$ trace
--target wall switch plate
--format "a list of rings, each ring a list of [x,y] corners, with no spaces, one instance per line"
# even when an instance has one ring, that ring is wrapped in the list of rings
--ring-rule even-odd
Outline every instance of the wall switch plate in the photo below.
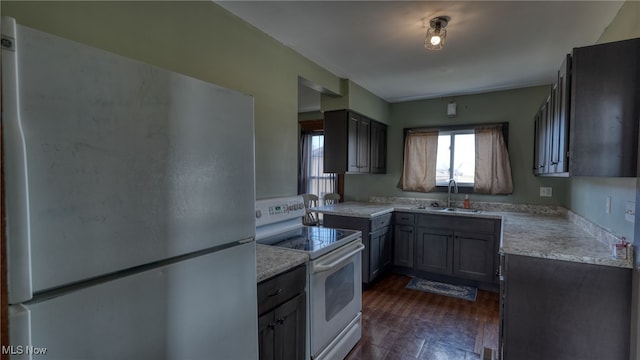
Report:
[[[605,205],[605,212],[606,214],[610,214],[611,212],[611,196],[607,196],[606,198]]]
[[[626,202],[625,211],[625,220],[631,222],[631,223],[635,223],[635,202],[633,201],[628,201]]]
[[[552,197],[552,187],[540,187],[540,197]]]

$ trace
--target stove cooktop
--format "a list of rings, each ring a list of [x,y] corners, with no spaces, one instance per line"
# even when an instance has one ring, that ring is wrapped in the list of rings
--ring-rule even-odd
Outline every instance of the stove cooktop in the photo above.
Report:
[[[275,241],[268,243],[268,245],[285,248],[297,251],[307,252],[312,259],[316,258],[353,241],[360,237],[360,231],[329,228],[320,226],[301,226],[296,232],[291,232],[283,238],[281,236]]]

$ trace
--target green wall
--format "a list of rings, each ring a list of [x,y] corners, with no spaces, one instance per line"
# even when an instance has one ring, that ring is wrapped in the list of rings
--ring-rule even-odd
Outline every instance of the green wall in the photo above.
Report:
[[[3,0],[0,4],[0,14],[16,18],[22,24],[207,81],[254,96],[255,111],[256,187],[257,198],[297,194],[297,151],[298,147],[297,100],[298,76],[302,77],[333,93],[341,94],[341,79],[295,52],[210,1],[144,1],[100,2],[96,1],[68,2],[48,1],[40,2]],[[381,101],[374,96],[369,100],[375,103]]]
[[[347,175],[345,193],[347,199],[367,200],[370,195],[409,197],[446,198],[446,194],[436,193],[422,193],[404,192],[396,187],[402,170],[403,157],[403,129],[412,127],[501,122],[509,122],[509,150],[514,186],[514,194],[505,196],[496,196],[473,194],[469,195],[471,200],[493,201],[515,203],[560,205],[565,203],[567,192],[567,179],[535,177],[532,173],[533,151],[533,117],[548,92],[548,86],[540,86],[506,91],[502,91],[480,94],[396,103],[390,105],[390,125],[388,131],[388,158],[387,175]],[[448,101],[455,101],[457,105],[457,116],[450,118],[445,115]],[[551,186],[553,190],[553,198],[539,198],[539,186]]]

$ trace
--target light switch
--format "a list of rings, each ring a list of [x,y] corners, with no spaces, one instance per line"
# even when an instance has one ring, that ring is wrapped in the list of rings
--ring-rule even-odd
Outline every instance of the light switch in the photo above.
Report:
[[[610,214],[611,212],[611,196],[607,196],[606,198],[605,205],[605,212],[606,214]]]

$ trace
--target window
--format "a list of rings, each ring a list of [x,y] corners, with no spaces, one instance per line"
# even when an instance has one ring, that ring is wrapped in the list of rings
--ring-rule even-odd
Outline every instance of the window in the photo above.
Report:
[[[334,193],[337,189],[337,175],[332,173],[325,173],[323,168],[324,162],[324,145],[323,124],[323,120],[313,120],[309,121],[301,121],[300,154],[298,180],[298,194],[316,194],[320,200],[328,193]]]
[[[335,174],[331,173],[324,173],[323,167],[324,159],[324,134],[313,133],[311,134],[305,134],[306,141],[303,140],[303,145],[305,142],[307,148],[302,150],[302,156],[306,157],[306,162],[304,158],[302,163],[306,163],[306,173],[303,177],[306,183],[302,190],[302,193],[316,194],[319,198],[323,198],[325,194],[335,192]]]
[[[421,192],[446,191],[450,179],[454,179],[462,192],[497,194],[512,194],[513,188],[507,145],[508,133],[508,123],[496,123],[494,124],[462,125],[405,129],[403,168],[398,187],[405,191]]]
[[[475,135],[473,129],[469,130],[449,131],[443,131],[439,132],[437,149],[436,170],[436,186],[447,186],[450,179],[454,179],[459,186],[473,187],[475,170]]]

